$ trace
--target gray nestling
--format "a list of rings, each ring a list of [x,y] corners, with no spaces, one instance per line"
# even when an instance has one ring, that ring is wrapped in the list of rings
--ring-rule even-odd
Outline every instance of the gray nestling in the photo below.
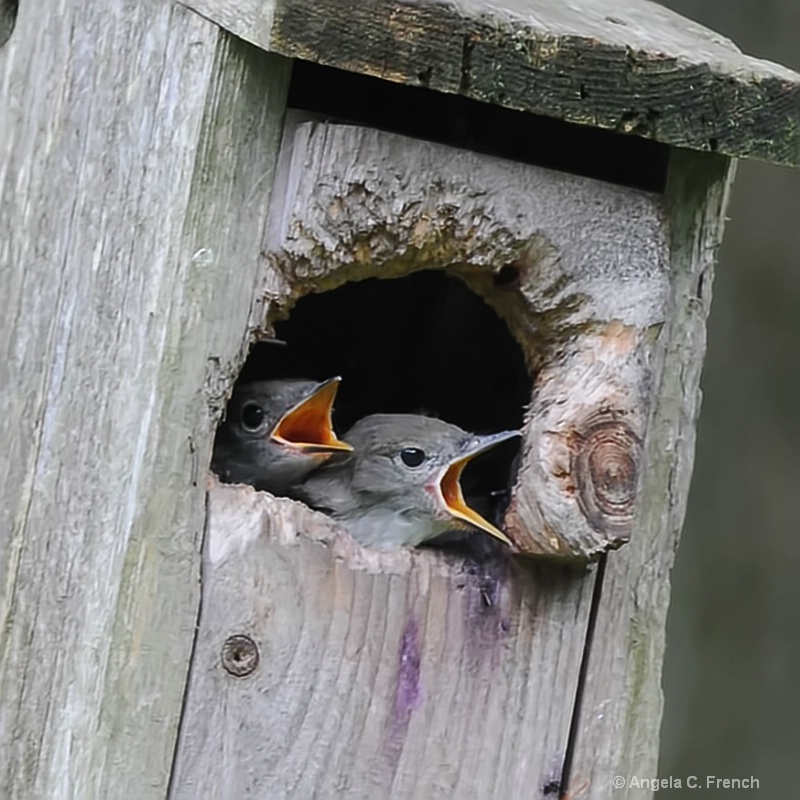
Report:
[[[363,545],[384,550],[415,546],[454,529],[478,529],[510,545],[509,537],[466,504],[460,484],[461,473],[473,458],[502,442],[519,435],[517,430],[482,436],[471,434],[441,420],[417,415],[377,415],[365,416],[344,437],[354,450],[347,457],[329,462],[313,473],[297,489],[297,498],[343,522],[353,537]]]
[[[226,410],[226,416],[216,435],[211,467],[222,481],[228,483],[245,483],[277,495],[291,494],[291,489],[327,461],[333,454],[352,451],[350,445],[338,439],[333,431],[331,413],[340,378],[336,377],[321,383],[298,379],[282,379],[253,382],[236,388]]]

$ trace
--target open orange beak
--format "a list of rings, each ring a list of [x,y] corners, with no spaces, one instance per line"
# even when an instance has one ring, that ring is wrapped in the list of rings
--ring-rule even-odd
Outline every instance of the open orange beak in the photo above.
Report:
[[[270,434],[271,440],[289,447],[306,451],[317,452],[320,456],[332,455],[331,451],[341,451],[350,452],[353,448],[348,444],[338,439],[333,430],[331,417],[333,404],[341,378],[336,377],[322,383],[308,396],[287,411],[279,421]]]
[[[463,454],[449,464],[438,479],[438,490],[439,498],[447,512],[455,518],[478,528],[508,545],[513,544],[505,534],[467,505],[463,495],[460,483],[460,477],[467,464],[478,455],[509,439],[520,435],[519,431],[507,431],[485,436],[475,436],[466,443]]]

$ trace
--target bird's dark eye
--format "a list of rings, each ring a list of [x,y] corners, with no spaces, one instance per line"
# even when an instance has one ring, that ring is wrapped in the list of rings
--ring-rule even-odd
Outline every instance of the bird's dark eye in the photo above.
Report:
[[[404,448],[400,454],[401,459],[405,465],[412,468],[420,466],[426,458],[425,452],[422,449],[410,447],[412,448]]]
[[[248,403],[242,408],[241,415],[241,421],[244,428],[250,431],[254,431],[258,429],[262,423],[264,418],[264,411],[261,406],[254,403]]]

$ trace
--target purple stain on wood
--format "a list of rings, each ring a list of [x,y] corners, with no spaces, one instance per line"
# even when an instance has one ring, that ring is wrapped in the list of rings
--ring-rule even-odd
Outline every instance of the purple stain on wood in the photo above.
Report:
[[[397,765],[413,710],[419,705],[421,695],[420,678],[420,667],[421,661],[418,638],[419,634],[417,623],[411,618],[407,623],[401,638],[399,651],[397,681],[387,746],[387,755],[394,769]]]
[[[473,673],[479,671],[488,658],[490,667],[495,667],[499,656],[498,645],[511,634],[513,624],[509,616],[508,597],[504,603],[504,594],[508,589],[506,583],[510,578],[510,571],[507,563],[500,560],[492,560],[473,564],[467,573],[465,621],[467,628],[465,639],[467,649],[466,653],[468,669]]]
[[[416,707],[420,694],[419,680],[420,668],[420,657],[418,643],[418,628],[416,622],[412,619],[407,624],[402,636],[400,650],[397,688],[395,698],[395,716],[410,715],[411,710]]]

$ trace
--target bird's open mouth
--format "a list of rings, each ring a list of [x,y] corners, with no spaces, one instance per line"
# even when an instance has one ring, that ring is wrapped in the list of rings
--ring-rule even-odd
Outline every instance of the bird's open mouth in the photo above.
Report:
[[[279,443],[311,454],[330,455],[332,451],[352,451],[352,446],[337,438],[333,429],[331,416],[333,404],[341,378],[337,377],[321,383],[313,393],[287,411],[279,421],[270,434],[272,440]]]
[[[507,431],[501,433],[485,436],[476,436],[465,445],[465,453],[450,463],[441,474],[438,481],[438,493],[445,510],[456,519],[474,526],[509,545],[513,544],[506,535],[467,504],[461,488],[460,479],[463,470],[473,458],[502,442],[519,435],[519,431]]]

